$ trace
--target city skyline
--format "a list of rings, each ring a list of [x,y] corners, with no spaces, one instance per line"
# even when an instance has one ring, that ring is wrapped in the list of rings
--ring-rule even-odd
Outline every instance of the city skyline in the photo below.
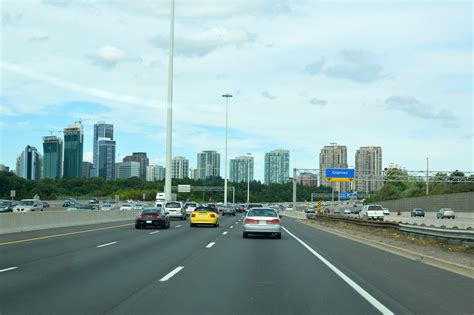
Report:
[[[195,153],[204,150],[215,150],[224,154],[225,130],[225,102],[220,95],[230,93],[228,157],[240,156],[249,152],[255,157],[255,178],[263,181],[264,165],[260,163],[265,153],[276,148],[285,148],[291,152],[290,168],[318,168],[319,149],[328,143],[335,142],[347,145],[349,166],[355,166],[354,153],[359,147],[374,145],[384,147],[384,165],[392,161],[411,170],[424,170],[426,157],[430,157],[430,170],[473,170],[472,95],[472,4],[466,2],[421,4],[408,2],[371,4],[359,2],[289,2],[279,6],[263,1],[250,2],[242,1],[229,6],[224,3],[203,4],[198,8],[178,2],[176,10],[176,46],[173,118],[173,156],[186,156],[196,166]],[[3,4],[0,116],[1,139],[0,162],[14,168],[16,157],[26,145],[42,148],[41,138],[79,119],[85,127],[84,160],[93,162],[92,125],[98,120],[114,124],[118,161],[131,152],[146,152],[152,163],[164,165],[165,152],[169,17],[168,4],[159,2],[128,2],[113,8],[105,2],[56,1],[8,1]],[[60,30],[71,35],[66,38],[58,34],[57,15],[69,21],[77,18],[96,30],[93,41],[80,24],[69,23]],[[346,35],[354,30],[358,31],[354,39]],[[335,28],[332,16],[341,22]],[[105,13],[99,16],[92,14],[90,10]],[[256,17],[260,23],[249,23]]]

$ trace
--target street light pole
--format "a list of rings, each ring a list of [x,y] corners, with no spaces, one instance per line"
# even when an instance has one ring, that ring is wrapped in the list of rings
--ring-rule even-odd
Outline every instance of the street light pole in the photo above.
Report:
[[[165,201],[168,202],[171,200],[171,190],[172,182],[171,178],[172,158],[172,114],[173,92],[173,65],[174,43],[174,26],[175,4],[175,0],[171,0],[171,19],[170,26],[169,59],[168,84],[168,93],[167,116],[167,128],[166,151],[166,164],[165,187]]]
[[[224,160],[225,164],[224,170],[225,174],[224,191],[224,205],[227,205],[227,189],[228,173],[227,166],[228,168],[227,153],[228,131],[228,99],[233,96],[229,94],[224,94],[221,96],[226,98],[226,119],[225,123],[226,127],[225,128],[225,158],[224,156],[225,162]]]
[[[250,159],[251,153],[247,153],[247,185],[247,206],[249,203],[249,199],[250,193],[249,195],[250,187],[249,185],[250,181]]]

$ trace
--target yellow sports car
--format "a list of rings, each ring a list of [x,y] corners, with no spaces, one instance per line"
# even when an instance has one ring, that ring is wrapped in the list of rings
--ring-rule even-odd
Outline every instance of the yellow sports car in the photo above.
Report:
[[[214,227],[218,227],[219,225],[219,216],[217,208],[213,207],[209,207],[202,206],[198,207],[191,213],[190,218],[190,226],[193,227],[197,226],[199,224],[213,225]]]

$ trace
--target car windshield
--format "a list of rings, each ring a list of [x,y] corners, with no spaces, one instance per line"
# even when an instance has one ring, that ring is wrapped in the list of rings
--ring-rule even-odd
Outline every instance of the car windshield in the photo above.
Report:
[[[131,207],[131,204],[129,204],[125,203],[124,205],[123,203],[123,207]]]
[[[271,209],[253,209],[249,211],[248,216],[250,217],[254,216],[263,217],[276,217],[278,216],[275,210]]]
[[[0,206],[8,206],[9,204],[9,202],[7,201],[0,201]]]
[[[30,200],[23,200],[19,203],[22,205],[30,206],[34,204],[34,201]]]

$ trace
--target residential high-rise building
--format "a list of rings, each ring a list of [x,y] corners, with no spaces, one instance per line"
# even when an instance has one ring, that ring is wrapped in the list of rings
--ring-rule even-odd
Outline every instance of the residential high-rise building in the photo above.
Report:
[[[94,126],[93,145],[93,168],[92,172],[94,177],[100,176],[106,179],[111,179],[115,178],[114,166],[115,164],[115,148],[114,133],[114,129],[113,124],[108,124],[102,121],[98,121]],[[102,151],[102,156],[100,153],[100,142],[105,140],[109,141],[107,144],[108,149],[104,151],[104,148]],[[113,151],[114,153],[113,159],[108,155]],[[108,152],[105,155],[104,152]],[[104,166],[107,169],[103,169]],[[113,145],[113,148],[110,147]],[[103,160],[105,157],[105,161]],[[102,169],[100,168],[102,165]]]
[[[188,178],[189,168],[189,160],[184,157],[180,156],[178,156],[173,158],[172,163],[172,178],[177,178],[179,179]]]
[[[23,178],[30,180],[36,180],[41,179],[42,168],[41,163],[42,163],[42,159],[41,155],[38,151],[34,146],[27,145],[20,155],[17,159],[17,175]]]
[[[139,177],[140,173],[140,163],[135,161],[130,161],[126,162],[116,163],[117,171],[117,178],[120,179],[135,177]]]
[[[83,161],[82,166],[82,177],[86,178],[90,178],[94,176],[91,175],[94,175],[93,165],[92,163],[87,161]]]
[[[47,136],[43,138],[43,178],[59,179],[62,178],[63,158],[63,142],[61,138],[54,136]]]
[[[265,184],[278,183],[284,183],[288,182],[289,178],[289,150],[274,150],[265,154],[265,159],[264,180]]]
[[[64,159],[63,176],[64,178],[77,177],[82,177],[83,148],[84,143],[83,140],[83,128],[82,124],[77,123],[71,125],[64,129]]]
[[[165,179],[165,167],[158,165],[150,165],[148,166],[147,167],[147,171],[146,180],[149,181],[161,181]]]
[[[138,162],[140,165],[139,178],[146,180],[146,169],[149,164],[149,159],[147,158],[147,154],[144,152],[133,152],[131,156],[127,156],[123,158],[123,162],[132,162],[130,161]]]
[[[346,192],[350,191],[350,183],[342,182],[343,183],[333,182],[326,182],[326,168],[348,168],[347,157],[347,147],[342,145],[333,144],[329,146],[324,146],[319,155],[320,184],[326,186],[332,186],[335,191]]]
[[[198,178],[203,180],[207,179],[220,177],[220,154],[215,151],[205,151],[197,154],[197,160]]]
[[[189,178],[195,180],[199,179],[198,178],[198,169],[194,167],[191,167],[189,170]]]
[[[297,183],[304,186],[316,186],[318,185],[318,181],[317,176],[318,175],[307,172],[303,172],[298,175],[296,179]]]
[[[367,147],[362,147],[356,151],[355,160],[356,184],[356,190],[359,192],[371,192],[379,190],[383,186],[382,175],[382,148],[378,146],[369,146]]]
[[[97,142],[98,148],[98,155],[96,161],[97,164],[94,164],[93,174],[97,174],[98,176],[103,178],[107,180],[115,179],[115,160],[116,142],[107,138],[99,138]]]
[[[253,156],[240,156],[230,160],[230,166],[229,171],[230,169],[229,180],[232,182],[247,182],[249,176],[250,181],[252,181],[254,177],[254,161]]]
[[[4,165],[5,164],[0,164],[0,171],[4,171],[9,172],[10,170],[10,168],[9,167]]]

